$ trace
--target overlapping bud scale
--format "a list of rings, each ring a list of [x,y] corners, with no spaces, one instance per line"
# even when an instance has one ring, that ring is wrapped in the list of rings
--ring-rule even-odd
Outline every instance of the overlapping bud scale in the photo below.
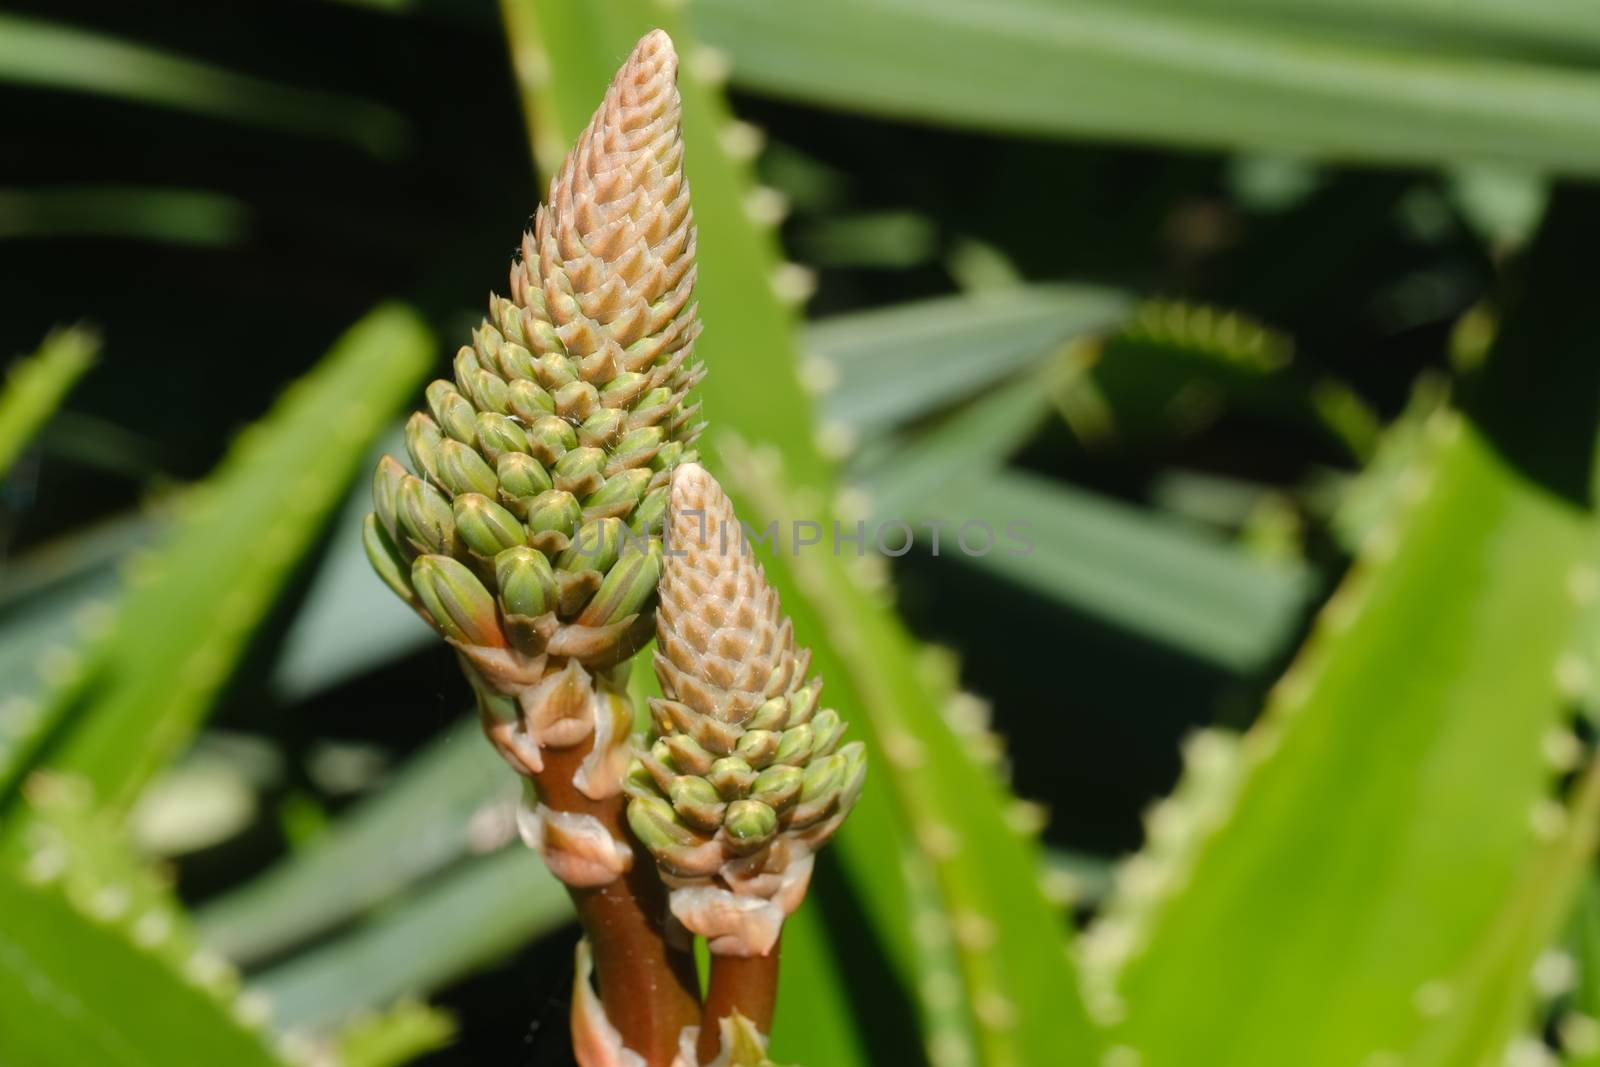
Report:
[[[665,696],[651,702],[656,738],[629,773],[629,823],[673,887],[672,910],[691,929],[710,938],[713,951],[736,955],[764,955],[775,941],[784,917],[803,897],[813,851],[835,831],[860,793],[866,758],[860,742],[840,746],[844,723],[833,709],[818,709],[822,680],[808,677],[810,651],[795,646],[792,627],[748,546],[731,504],[715,480],[696,463],[684,463],[672,472],[656,631],[655,667]]]

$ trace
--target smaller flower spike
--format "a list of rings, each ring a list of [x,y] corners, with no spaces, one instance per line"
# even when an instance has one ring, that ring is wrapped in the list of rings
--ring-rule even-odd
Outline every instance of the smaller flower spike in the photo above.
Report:
[[[743,957],[766,956],[776,944],[784,918],[804,897],[815,850],[835,832],[859,796],[865,773],[865,750],[859,742],[839,746],[845,727],[836,711],[818,708],[821,680],[808,677],[810,651],[796,646],[790,622],[749,548],[730,501],[712,476],[696,463],[685,463],[672,472],[657,622],[658,649],[654,662],[664,697],[651,702],[656,737],[628,774],[630,826],[654,856],[671,892],[672,911],[689,930],[708,938],[713,954]]]

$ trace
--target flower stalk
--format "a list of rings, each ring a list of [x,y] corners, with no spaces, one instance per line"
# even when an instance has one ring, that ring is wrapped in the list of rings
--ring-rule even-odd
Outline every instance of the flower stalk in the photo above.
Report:
[[[835,712],[817,709],[820,680],[806,678],[809,660],[741,537],[727,555],[682,525],[685,513],[714,511],[720,541],[736,525],[726,496],[696,460],[697,406],[688,396],[705,371],[696,359],[695,227],[682,161],[676,54],[667,35],[656,30],[639,41],[556,176],[510,271],[510,297],[490,296],[489,315],[455,356],[452,379],[434,381],[405,432],[411,470],[391,456],[378,464],[363,538],[378,575],[456,648],[486,735],[526,784],[518,828],[572,895],[585,932],[573,1005],[574,1044],[582,1067],[656,1067],[762,1063],[776,995],[779,932],[806,890],[813,850],[836,829],[860,788],[865,759],[859,744],[838,747],[843,725]],[[653,702],[654,735],[648,748],[634,738],[627,662],[654,634],[664,699]],[[693,935],[706,936],[714,957],[708,999],[701,1003],[691,948]]]

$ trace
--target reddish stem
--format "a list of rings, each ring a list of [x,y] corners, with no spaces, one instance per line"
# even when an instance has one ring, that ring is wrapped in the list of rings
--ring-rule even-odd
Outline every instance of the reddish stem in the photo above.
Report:
[[[630,873],[598,888],[568,888],[592,947],[601,1001],[626,1046],[643,1057],[648,1067],[668,1067],[674,1057],[682,1028],[696,1023],[699,1012],[698,982],[692,951],[670,947],[665,940],[666,896],[650,854],[632,838],[625,825],[625,797],[619,795],[595,802],[573,786],[573,775],[592,746],[592,739],[573,748],[545,750],[545,769],[534,778],[542,802],[553,810],[594,815],[618,841],[628,842],[635,856]]]
[[[767,955],[757,957],[713,956],[706,1001],[702,1012],[697,1054],[702,1063],[710,1063],[720,1052],[720,1021],[732,1015],[735,1010],[751,1021],[761,1034],[770,1034],[777,995],[780,958],[780,943],[775,943]]]

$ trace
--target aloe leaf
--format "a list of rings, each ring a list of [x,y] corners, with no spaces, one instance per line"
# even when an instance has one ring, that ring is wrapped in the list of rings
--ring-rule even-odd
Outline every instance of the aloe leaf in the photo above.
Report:
[[[241,655],[248,640],[343,495],[367,449],[420,380],[431,359],[431,340],[423,324],[404,307],[387,305],[349,329],[318,369],[286,391],[271,414],[244,433],[213,476],[188,496],[176,528],[158,552],[135,567],[132,584],[110,628],[61,686],[57,697],[38,717],[34,737],[70,709],[73,725],[45,754],[49,767],[87,778],[103,803],[119,810],[128,807],[141,787],[188,740]]]
[[[8,472],[23,448],[43,423],[56,409],[72,386],[94,361],[99,349],[98,337],[81,326],[57,331],[48,336],[39,350],[31,356],[16,363],[10,370],[0,391],[0,478]]]
[[[405,120],[389,109],[366,101],[279,84],[245,75],[139,43],[62,24],[13,15],[0,15],[0,81],[113,97],[286,131],[350,141],[379,156],[391,156],[402,148],[410,135]]]
[[[921,950],[912,928],[930,910],[954,932],[947,946],[959,963],[954,997],[921,1000],[925,1037],[947,1018],[965,1026],[985,1063],[1092,1061],[1096,1040],[1074,994],[1076,975],[1065,951],[1067,933],[1058,911],[1040,892],[1038,857],[1032,841],[1006,821],[1010,799],[992,771],[975,758],[975,740],[956,734],[940,711],[956,694],[948,676],[919,668],[925,656],[877,596],[862,585],[852,564],[824,549],[766,557],[767,572],[828,682],[831,702],[848,711],[876,755],[866,790],[835,848],[903,987],[914,991],[933,957]],[[727,153],[744,142],[728,134],[728,113],[718,91],[719,55],[698,45],[669,11],[634,2],[603,6],[507,0],[503,8],[541,164],[548,170],[600,98],[615,62],[645,31],[664,22],[685,60],[681,84],[687,171],[695,192],[700,270],[698,298],[708,329],[697,349],[711,371],[701,390],[712,425],[705,442],[719,476],[746,520],[762,530],[769,521],[807,520],[831,531],[833,470],[813,441],[810,407],[799,385],[791,316],[779,296],[799,294],[794,271],[779,269],[772,233],[755,225],[743,208],[749,189],[748,167]],[[938,905],[909,914],[915,899],[895,858],[909,829],[926,842]]]
[[[372,566],[358,538],[338,537],[325,552],[303,600],[286,633],[272,673],[272,688],[287,701],[298,701],[437,642],[437,634],[382,583],[374,580]],[[333,525],[336,530],[358,530],[371,507],[370,486],[360,483],[353,486]],[[359,467],[372,470],[381,454],[404,455],[404,440],[397,431],[386,435],[382,444]]]
[[[138,239],[206,247],[220,247],[237,243],[246,233],[249,211],[245,204],[232,197],[204,190],[126,186],[93,185],[0,189],[0,237],[78,236]]]
[[[1264,665],[1283,646],[1311,590],[1310,574],[1301,566],[1262,562],[1207,531],[1037,475],[1008,471],[952,485],[924,502],[922,514],[944,523],[945,541],[962,562],[1059,599],[1112,624],[1230,670],[1247,673]],[[972,551],[959,550],[966,537]]]
[[[1556,939],[1578,896],[1600,840],[1600,775],[1592,766],[1581,782],[1567,815],[1565,828],[1530,858],[1507,902],[1465,967],[1452,979],[1429,989],[1422,1001],[1423,1008],[1445,1007],[1443,1018],[1429,1026],[1417,1046],[1403,1059],[1407,1067],[1472,1067],[1495,1058],[1529,1022],[1534,994],[1529,978],[1541,953]]]
[[[425,1054],[446,1048],[456,1035],[455,1022],[449,1015],[419,1002],[402,1000],[383,1011],[361,1016],[338,1033],[335,1039],[337,1062],[343,1067],[399,1067]]]
[[[413,883],[453,867],[473,852],[499,847],[509,836],[517,786],[472,720],[465,720],[449,728],[401,768],[384,787],[341,817],[328,834],[197,912],[197,923],[208,946],[244,965],[274,956],[395,898]]]
[[[1195,747],[1193,793],[1152,812],[1150,851],[1129,863],[1115,900],[1087,944],[1099,1012],[1148,1067],[1192,1063],[1342,1065],[1413,1047],[1425,1023],[1416,1006],[1430,984],[1458,975],[1515,896],[1518,876],[1561,820],[1545,794],[1552,776],[1544,745],[1572,705],[1572,642],[1593,575],[1593,524],[1583,507],[1594,441],[1594,366],[1556,310],[1567,285],[1559,257],[1535,258],[1529,303],[1499,343],[1468,415],[1447,407],[1432,414],[1392,510],[1370,527],[1354,567],[1320,615],[1308,644],[1273,691],[1264,719],[1234,746],[1215,738]],[[1571,238],[1572,219],[1556,212],[1540,243],[1547,253]],[[1241,1011],[1254,1021],[1248,1028],[1231,1025]]]
[[[745,88],[845,109],[993,130],[1231,149],[1267,149],[1354,162],[1425,164],[1495,159],[1583,175],[1600,171],[1600,74],[1584,69],[1359,41],[1299,24],[1156,7],[1081,0],[1001,0],[976,6],[959,0],[818,0],[807,5],[697,0],[690,12],[697,31],[727,55],[735,79]]]
[[[522,944],[569,921],[573,912],[564,888],[526,849],[517,847],[463,864],[349,932],[251,977],[251,984],[272,1004],[275,1023],[289,1030],[329,1028],[360,1012],[419,991],[432,989],[510,953]]]
[[[1012,289],[910,302],[882,309],[844,314],[812,323],[805,332],[809,374],[826,386],[822,407],[825,420],[866,435],[967,397],[996,382],[1042,362],[1064,342],[1076,336],[1104,331],[1117,326],[1132,307],[1132,299],[1119,291],[1089,286],[1037,285]]]
[[[224,961],[200,948],[170,890],[132,856],[110,813],[95,810],[81,781],[36,775],[29,796],[36,817],[11,845],[0,873],[0,913],[6,915],[0,945],[0,1062],[54,1067],[88,1063],[174,1067],[223,1063],[277,1065],[258,1032],[263,1020],[261,1001],[242,994],[238,977]]]
[[[1490,0],[1453,0],[1445,5],[1433,0],[1201,0],[1200,4],[1187,0],[1172,5],[1171,0],[1155,0],[1164,5],[1226,13],[1297,19],[1309,16],[1367,30],[1396,30],[1424,33],[1434,40],[1457,41],[1499,51],[1513,51],[1526,43],[1592,56],[1600,52],[1600,12],[1582,0],[1530,0],[1510,6]]]

